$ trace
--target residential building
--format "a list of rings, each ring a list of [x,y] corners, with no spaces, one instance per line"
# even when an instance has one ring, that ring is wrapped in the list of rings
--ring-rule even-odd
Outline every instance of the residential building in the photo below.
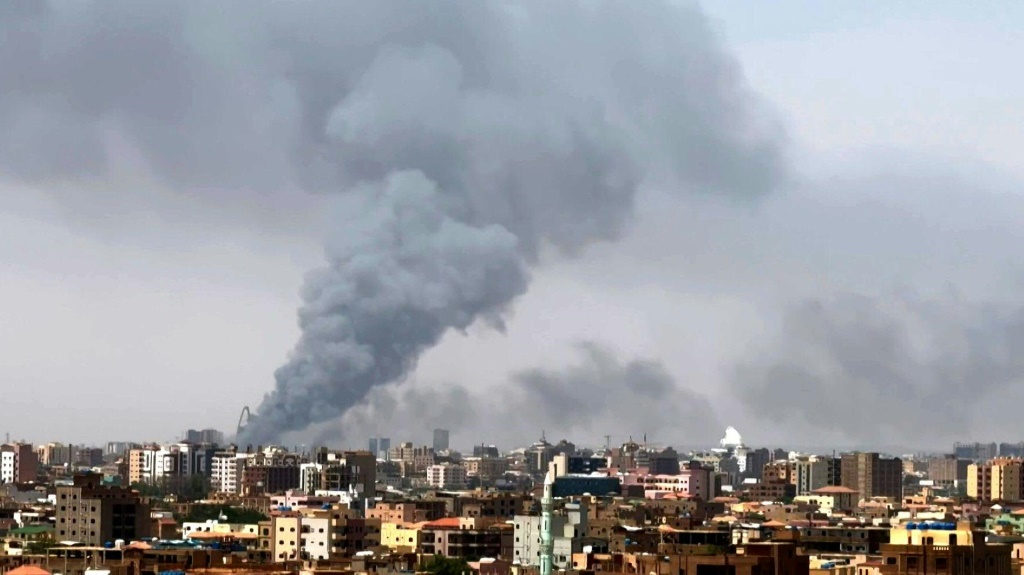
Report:
[[[255,465],[245,467],[242,472],[241,487],[241,494],[247,496],[253,496],[280,493],[300,487],[300,468],[295,464],[281,464],[277,465]]]
[[[319,490],[336,491],[354,491],[365,496],[375,495],[377,462],[376,456],[368,451],[332,451],[323,453],[318,458],[317,463],[321,465],[320,472]]]
[[[210,486],[213,491],[224,493],[240,493],[242,474],[249,459],[246,453],[239,453],[234,448],[216,452],[211,460]]]
[[[659,451],[644,450],[647,454],[647,468],[652,475],[676,475],[680,473],[680,463],[678,454],[671,446]],[[588,473],[597,471],[604,468],[606,461],[598,458],[592,458],[574,457],[576,465],[569,464],[579,470],[570,471],[574,473]]]
[[[345,505],[335,505],[327,509],[303,511],[304,517],[326,519],[329,523],[329,542],[331,557],[351,557],[362,551],[376,547],[381,544],[381,520],[359,517],[357,512]]]
[[[435,451],[429,447],[414,447],[411,442],[403,442],[398,446],[391,448],[389,459],[403,465],[403,473],[425,471],[427,467],[435,463]]]
[[[481,457],[475,456],[463,458],[462,463],[466,470],[468,476],[474,476],[479,478],[482,483],[490,483],[502,477],[509,467],[507,458],[495,457]]]
[[[23,443],[14,443],[0,446],[0,483],[23,483],[32,482],[37,479],[37,467],[38,455],[31,444]]]
[[[190,429],[183,433],[182,441],[197,445],[207,444],[208,445],[224,445],[224,434],[218,430],[212,429],[208,429],[198,430]]]
[[[986,502],[994,501],[1007,502],[1013,502],[1024,501],[1024,481],[1022,481],[1022,467],[1024,460],[1004,458],[997,458],[981,463],[973,463],[968,466],[967,479],[967,496]]]
[[[816,490],[829,485],[829,478],[828,461],[814,456],[797,459],[793,463],[793,470],[795,474],[795,490],[797,495],[806,495],[812,493]]]
[[[857,508],[859,501],[859,492],[847,487],[826,485],[813,491],[811,495],[823,498],[829,498],[828,506],[827,508],[829,513],[836,511],[847,512],[851,512]]]
[[[528,502],[532,501],[532,497],[521,493],[505,492],[495,492],[474,492],[470,494],[461,493],[453,498],[450,510],[452,515],[464,517],[500,518],[509,519],[523,512]]]
[[[411,552],[415,552],[419,549],[421,532],[419,528],[409,527],[401,523],[388,522],[381,524],[381,545],[388,548],[393,552],[400,553]]]
[[[142,483],[154,483],[164,475],[164,451],[160,446],[150,445],[130,449],[128,453],[128,480],[130,485]]]
[[[72,456],[73,446],[53,442],[40,446],[37,450],[38,460],[41,465],[48,466],[59,466],[69,464],[72,460]]]
[[[103,459],[104,453],[102,448],[91,448],[81,447],[75,451],[72,464],[76,466],[87,467],[98,467],[103,465]]]
[[[852,489],[857,491],[861,500],[883,497],[899,501],[902,496],[903,465],[899,458],[885,458],[876,453],[855,452],[842,455],[842,486]]]
[[[755,450],[747,450],[744,456],[745,460],[742,473],[743,477],[747,478],[762,479],[764,466],[771,460],[771,452],[766,448],[760,448]]]
[[[2,449],[7,446],[2,446],[0,449],[0,483],[15,483],[16,465],[16,456],[15,451]]]
[[[996,443],[976,443],[958,443],[954,444],[954,455],[959,459],[963,459],[976,462],[983,461],[995,458],[999,456],[998,447]]]
[[[573,554],[582,552],[587,539],[588,527],[588,506],[581,502],[568,503],[551,517],[551,528],[554,535],[554,565],[560,569],[567,569]],[[514,532],[513,561],[523,565],[539,565],[541,546],[541,535],[542,517],[520,515],[513,518]]]
[[[955,454],[950,454],[932,458],[928,462],[928,468],[927,473],[928,479],[932,480],[936,486],[949,487],[966,482],[968,475],[968,469],[970,461],[957,458]]]
[[[691,461],[682,469],[678,475],[641,475],[630,473],[620,475],[624,489],[630,492],[635,485],[639,487],[643,497],[653,497],[655,492],[665,492],[699,498],[706,501],[710,500],[712,492],[712,471]]]
[[[446,464],[432,465],[427,468],[427,480],[429,485],[435,488],[447,490],[458,490],[465,489],[467,476],[466,469],[460,465],[445,463]]]
[[[879,571],[883,575],[922,574],[929,573],[951,575],[1011,575],[1011,544],[986,543],[986,532],[973,530],[969,522],[952,525],[918,525],[916,529],[896,528],[891,530],[889,543],[881,546],[882,564]]]
[[[127,542],[149,536],[151,526],[149,505],[140,498],[137,492],[125,487],[102,486],[102,476],[98,474],[74,476],[72,485],[61,485],[56,488],[56,507],[55,518],[57,539],[64,541],[75,541],[95,546],[120,539]]]
[[[445,517],[447,510],[446,502],[439,499],[418,499],[407,501],[378,501],[366,511],[366,518],[374,519],[382,523],[393,523],[406,524],[437,520]]]
[[[301,518],[300,525],[300,555],[303,560],[326,560],[330,558],[331,550],[331,518],[322,515],[320,516],[306,515]]]
[[[424,554],[437,554],[449,557],[474,558],[506,556],[511,551],[513,531],[503,524],[494,524],[479,518],[452,517],[441,519],[424,524],[421,529],[421,549]]]
[[[301,528],[301,516],[297,514],[289,514],[287,515],[277,515],[271,518],[271,555],[276,562],[299,560],[302,549],[300,532]]]

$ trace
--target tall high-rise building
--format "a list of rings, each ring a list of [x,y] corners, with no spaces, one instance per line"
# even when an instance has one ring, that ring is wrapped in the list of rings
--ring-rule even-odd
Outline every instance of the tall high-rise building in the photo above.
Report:
[[[433,434],[433,443],[432,445],[435,452],[441,451],[449,449],[449,441],[450,437],[449,430],[445,429],[434,429]]]
[[[214,429],[206,429],[200,430],[188,429],[183,435],[183,441],[194,444],[199,444],[222,445],[224,442],[224,436],[222,432]]]
[[[368,451],[373,454],[375,458],[389,460],[390,442],[390,438],[384,437],[371,437],[368,442]]]
[[[881,458],[878,453],[855,452],[842,455],[841,472],[843,486],[857,491],[861,500],[876,497],[885,497],[897,500],[902,498],[902,486],[903,468],[902,461],[898,458]]]
[[[995,458],[999,455],[999,449],[997,444],[993,442],[989,443],[954,443],[954,455],[959,459],[964,459],[974,461],[983,461]]]

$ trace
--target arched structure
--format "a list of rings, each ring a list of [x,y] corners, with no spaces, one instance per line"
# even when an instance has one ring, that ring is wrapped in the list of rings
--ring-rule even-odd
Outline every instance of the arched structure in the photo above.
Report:
[[[236,438],[241,432],[244,427],[248,424],[250,416],[251,416],[249,406],[244,406],[242,410],[239,418],[237,427],[236,432]]]

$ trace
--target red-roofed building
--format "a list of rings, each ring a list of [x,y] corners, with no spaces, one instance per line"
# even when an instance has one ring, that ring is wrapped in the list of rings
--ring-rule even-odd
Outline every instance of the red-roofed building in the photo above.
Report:
[[[832,504],[831,509],[836,510],[849,511],[855,509],[858,503],[859,494],[856,490],[843,486],[827,486],[814,490],[813,494],[817,496],[828,497],[832,499]]]
[[[486,521],[478,518],[453,517],[440,519],[423,524],[420,539],[423,554],[439,554],[449,557],[480,558],[485,557],[510,559],[513,546],[513,529],[508,525]]]

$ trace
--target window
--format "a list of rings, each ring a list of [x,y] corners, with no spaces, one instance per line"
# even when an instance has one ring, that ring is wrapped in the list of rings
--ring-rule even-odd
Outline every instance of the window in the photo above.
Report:
[[[911,557],[907,557],[907,562],[906,564],[908,568],[916,568],[918,565],[918,557],[914,556],[909,556]]]
[[[948,568],[948,562],[947,558],[941,557],[935,558],[935,566],[936,570],[944,570]]]

